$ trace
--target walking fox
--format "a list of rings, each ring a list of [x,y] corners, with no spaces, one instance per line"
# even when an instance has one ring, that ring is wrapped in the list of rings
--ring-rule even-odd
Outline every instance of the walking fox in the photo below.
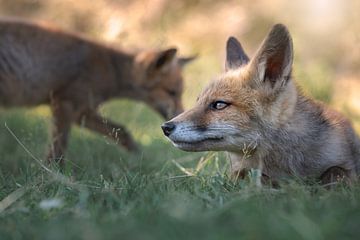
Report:
[[[360,143],[349,121],[339,114],[323,105],[304,96],[291,77],[293,58],[292,38],[284,25],[279,24],[274,26],[252,59],[250,60],[237,40],[232,37],[228,38],[226,49],[226,72],[216,80],[209,84],[199,96],[195,107],[183,113],[162,125],[163,132],[173,143],[177,147],[186,151],[230,151],[231,170],[233,174],[239,177],[246,176],[247,171],[253,168],[262,170],[263,179],[277,180],[284,177],[295,176],[302,178],[314,178],[324,183],[328,183],[340,179],[351,181],[357,180],[360,169]]]
[[[125,128],[108,120],[104,120],[96,112],[97,107],[105,101],[115,97],[120,97],[143,101],[160,113],[163,117],[168,119],[182,112],[181,96],[183,87],[183,82],[181,72],[183,66],[193,58],[176,58],[176,48],[172,48],[162,51],[143,51],[135,54],[111,48],[70,33],[52,27],[16,19],[0,19],[0,105],[5,107],[20,106],[33,106],[41,104],[49,104],[53,115],[54,121],[52,148],[48,156],[49,160],[54,159],[63,164],[63,154],[67,144],[68,134],[72,123],[82,124],[86,127],[99,133],[109,135],[129,150],[136,150],[136,145],[132,138]]]

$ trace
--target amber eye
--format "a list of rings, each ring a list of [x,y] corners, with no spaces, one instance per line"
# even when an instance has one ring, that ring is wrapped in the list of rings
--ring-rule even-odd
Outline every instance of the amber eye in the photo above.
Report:
[[[210,104],[211,109],[216,110],[222,110],[229,106],[231,104],[224,101],[216,101]]]

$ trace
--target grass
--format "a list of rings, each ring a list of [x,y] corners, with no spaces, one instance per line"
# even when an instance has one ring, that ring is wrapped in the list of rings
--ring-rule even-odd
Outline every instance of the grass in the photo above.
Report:
[[[340,186],[334,190],[328,191],[317,185],[310,186],[298,181],[284,183],[281,189],[257,188],[253,177],[239,182],[231,181],[227,175],[228,163],[226,153],[186,153],[175,148],[163,137],[160,127],[163,120],[143,104],[118,100],[107,103],[100,110],[101,114],[127,126],[141,147],[141,154],[133,155],[118,147],[109,139],[80,127],[73,127],[66,156],[67,166],[64,176],[60,176],[54,167],[49,174],[32,156],[44,160],[49,143],[49,132],[51,117],[48,108],[43,106],[33,109],[0,110],[0,240],[17,239],[192,239],[357,239],[360,234],[358,223],[360,219],[360,184],[349,187]],[[190,107],[205,82],[221,71],[215,56],[201,57],[185,71],[186,87],[185,106]],[[332,88],[327,68],[322,70],[312,69],[296,73],[296,80],[310,79],[299,83],[308,94],[327,102],[331,102]],[[21,143],[32,153],[27,153]],[[207,69],[205,73],[198,69]]]
[[[1,160],[0,165],[0,212],[0,239],[243,239],[357,239],[360,233],[358,226],[360,218],[360,186],[340,187],[329,192],[318,186],[308,186],[299,182],[285,183],[280,190],[256,187],[250,177],[247,181],[233,182],[227,176],[227,163],[225,154],[205,153],[185,153],[174,148],[162,137],[159,126],[162,121],[158,116],[141,104],[130,103],[125,101],[113,101],[101,108],[102,113],[126,124],[143,147],[143,154],[133,155],[127,153],[107,139],[81,128],[73,128],[67,156],[68,166],[63,180],[56,175],[56,169],[52,169],[54,174],[48,173],[24,150],[5,127],[5,121],[9,128],[26,147],[37,157],[44,158],[48,142],[49,113],[47,109],[43,107],[31,110],[13,110],[1,112],[0,143]],[[122,109],[134,109],[126,115],[122,114]],[[1,209],[5,202],[4,198],[9,203],[7,209]]]
[[[31,109],[0,110],[0,240],[15,239],[157,239],[287,239],[358,239],[360,235],[360,184],[349,187],[340,186],[330,192],[317,185],[310,186],[298,181],[284,183],[279,190],[257,187],[252,177],[240,182],[231,181],[227,175],[228,162],[225,153],[186,153],[176,149],[163,137],[159,126],[163,122],[158,116],[142,104],[124,101],[113,101],[102,107],[101,113],[117,122],[124,123],[141,145],[142,154],[133,155],[116,146],[111,140],[79,127],[73,127],[66,156],[67,168],[63,176],[58,174],[55,167],[49,173],[23,148],[10,132],[37,158],[44,159],[49,142],[50,115],[46,107]],[[150,19],[140,10],[146,3],[138,5],[139,11],[126,1],[94,1],[93,5],[85,1],[40,1],[0,0],[1,14],[27,17],[36,20],[49,20],[64,28],[102,39],[107,30],[120,31],[113,40],[123,47],[134,46],[143,48],[178,45],[181,54],[199,53],[199,59],[189,66],[186,76],[187,84],[185,106],[190,108],[204,83],[222,71],[224,44],[229,35],[238,36],[246,49],[254,51],[272,24],[278,22],[288,24],[295,40],[306,39],[294,43],[296,60],[294,74],[305,93],[330,104],[333,100],[333,81],[344,63],[351,64],[350,72],[356,73],[359,68],[354,59],[358,59],[355,50],[358,43],[355,34],[359,21],[350,20],[359,15],[350,10],[341,28],[331,25],[325,28],[331,31],[331,38],[308,34],[312,26],[301,33],[301,26],[305,25],[309,16],[303,14],[297,3],[289,9],[279,0],[273,3],[275,7],[268,9],[269,4],[255,4],[251,1],[227,1],[221,4],[213,0],[199,1],[185,1],[181,4],[168,3],[158,18]],[[109,28],[106,24],[113,18],[124,24],[125,29]],[[356,124],[360,124],[360,117],[348,112]],[[233,11],[232,6],[240,6],[243,11]],[[320,61],[313,60],[314,56],[321,57]],[[297,14],[290,14],[293,8]]]

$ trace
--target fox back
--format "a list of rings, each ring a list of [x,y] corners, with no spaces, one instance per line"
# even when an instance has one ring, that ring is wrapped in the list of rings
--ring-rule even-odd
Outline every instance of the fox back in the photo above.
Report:
[[[149,50],[133,53],[107,46],[90,40],[75,34],[63,31],[51,25],[31,23],[27,21],[15,19],[0,19],[0,105],[5,107],[28,106],[34,106],[40,104],[49,104],[54,116],[54,136],[50,158],[62,159],[71,123],[83,124],[90,129],[111,136],[129,150],[135,150],[135,144],[123,126],[107,121],[102,121],[96,112],[98,106],[105,101],[114,97],[127,98],[145,102],[164,117],[168,119],[182,111],[181,97],[183,89],[182,69],[184,65],[194,58],[176,58],[177,49],[173,48],[158,51],[154,50]]]
[[[285,26],[279,24],[274,26],[252,59],[247,56],[240,43],[232,36],[227,43],[226,72],[220,77],[208,85],[199,96],[195,107],[174,118],[162,126],[164,133],[173,143],[176,147],[188,151],[230,151],[231,167],[232,172],[244,176],[244,171],[254,168],[262,170],[264,176],[276,179],[291,176],[296,176],[302,178],[313,178],[322,180],[329,177],[328,173],[341,172],[340,177],[345,177],[353,181],[359,173],[360,143],[349,121],[340,114],[313,100],[303,95],[292,78],[293,49],[290,34]]]
[[[50,25],[30,23],[22,20],[0,19],[0,105],[7,106],[36,105],[50,102],[51,93],[61,94],[65,98],[79,98],[74,100],[89,107],[95,107],[100,103],[112,97],[127,97],[146,102],[167,118],[174,114],[182,111],[180,98],[182,91],[182,79],[181,72],[182,66],[188,62],[191,58],[176,58],[176,49],[170,49],[162,51],[143,51],[135,54],[103,45],[71,33],[65,32]]]

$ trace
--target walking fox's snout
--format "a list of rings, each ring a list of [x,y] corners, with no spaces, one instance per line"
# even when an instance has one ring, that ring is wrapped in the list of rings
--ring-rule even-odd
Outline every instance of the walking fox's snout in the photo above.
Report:
[[[148,51],[142,52],[135,57],[135,74],[138,86],[143,90],[145,96],[143,100],[155,110],[161,114],[165,119],[169,119],[181,113],[183,109],[181,98],[183,90],[183,81],[182,74],[183,66],[192,61],[196,56],[188,57],[176,57],[177,50],[174,47],[160,52]]]
[[[226,47],[226,54],[225,73],[206,87],[199,96],[194,107],[184,112],[162,125],[163,132],[177,148],[188,151],[230,151],[231,171],[237,176],[246,176],[246,171],[252,168],[257,168],[262,170],[264,176],[276,179],[284,176],[295,175],[301,177],[314,177],[324,182],[345,178],[354,180],[360,169],[360,142],[349,121],[338,113],[302,95],[291,77],[293,58],[292,38],[284,25],[278,24],[273,27],[252,59],[247,56],[240,43],[233,36],[228,39]]]

